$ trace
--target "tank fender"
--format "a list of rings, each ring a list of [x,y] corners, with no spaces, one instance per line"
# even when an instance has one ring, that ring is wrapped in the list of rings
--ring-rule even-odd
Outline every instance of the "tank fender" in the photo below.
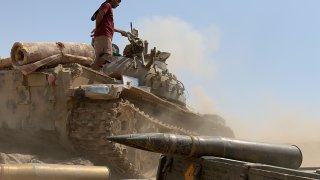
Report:
[[[115,84],[94,84],[90,85],[84,85],[69,89],[69,93],[71,97],[80,98],[99,99],[109,100],[114,99],[118,99],[120,95],[123,90],[123,85]]]

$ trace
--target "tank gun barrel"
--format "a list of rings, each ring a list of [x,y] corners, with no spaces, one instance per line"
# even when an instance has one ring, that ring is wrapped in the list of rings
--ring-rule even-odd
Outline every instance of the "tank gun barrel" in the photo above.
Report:
[[[302,154],[300,150],[297,146],[293,145],[272,144],[240,140],[213,136],[195,136],[179,135],[159,133],[148,133],[146,134],[139,134],[123,135],[108,137],[107,139],[121,144],[148,151],[165,154],[186,156],[190,157],[213,156],[249,162],[265,164],[289,168],[295,169],[299,168],[302,162]]]

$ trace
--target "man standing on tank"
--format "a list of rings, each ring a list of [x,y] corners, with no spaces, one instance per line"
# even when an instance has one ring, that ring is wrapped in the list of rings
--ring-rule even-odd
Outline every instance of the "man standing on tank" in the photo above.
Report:
[[[91,68],[97,71],[100,71],[103,65],[112,61],[112,40],[114,32],[117,32],[122,34],[120,35],[127,37],[127,33],[125,31],[114,28],[113,9],[114,9],[120,5],[121,1],[122,0],[106,0],[100,7],[94,15],[93,17],[94,17],[96,22],[96,26],[94,30],[92,31],[94,40],[93,46],[94,46],[96,57],[95,61],[92,63]]]

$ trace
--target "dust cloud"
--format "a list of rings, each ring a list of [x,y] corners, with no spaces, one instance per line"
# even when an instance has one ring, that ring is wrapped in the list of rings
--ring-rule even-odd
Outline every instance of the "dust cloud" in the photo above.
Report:
[[[303,162],[302,166],[315,167],[320,167],[320,158],[319,154],[320,146],[320,136],[319,131],[320,123],[317,118],[307,114],[305,110],[301,107],[290,104],[276,104],[276,102],[270,105],[270,100],[261,108],[265,108],[263,111],[265,119],[260,119],[254,116],[256,115],[248,116],[250,118],[245,120],[242,116],[238,116],[234,113],[227,110],[220,110],[216,107],[216,103],[210,97],[206,92],[205,89],[199,86],[200,87],[194,87],[191,92],[195,100],[192,106],[197,111],[201,113],[211,113],[218,114],[224,118],[228,126],[234,131],[236,138],[246,140],[273,143],[281,143],[293,145],[297,145],[301,149],[303,156]]]
[[[237,138],[247,140],[274,143],[280,143],[296,145],[301,149],[303,156],[303,162],[302,166],[315,167],[320,167],[320,158],[319,154],[320,146],[320,136],[319,131],[320,123],[316,117],[308,114],[304,108],[298,105],[284,104],[277,102],[266,101],[264,106],[256,108],[263,108],[262,112],[264,118],[258,117],[254,115],[249,115],[245,118],[237,115],[227,109],[218,109],[216,103],[210,97],[202,87],[195,87],[192,91],[195,100],[193,106],[201,113],[216,113],[223,117],[234,132]],[[247,111],[251,113],[251,110]]]
[[[293,144],[298,146],[302,151],[304,157],[303,166],[320,166],[320,158],[319,154],[320,146],[320,136],[319,131],[320,123],[317,118],[306,113],[306,110],[298,105],[284,104],[277,102],[270,103],[270,101],[268,101],[265,106],[260,108],[264,108],[265,119],[249,119],[240,119],[231,113],[233,112],[227,112],[225,116],[228,122],[235,132],[238,138],[275,143]]]
[[[157,50],[171,52],[171,56],[168,61],[168,65],[171,72],[177,73],[177,71],[182,70],[187,70],[194,75],[210,76],[214,73],[212,62],[205,61],[205,54],[216,51],[219,47],[219,31],[216,27],[212,26],[206,27],[201,30],[196,29],[190,24],[178,18],[172,17],[152,17],[141,20],[137,25],[140,32],[140,36],[146,39],[150,42],[149,48],[157,47]]]
[[[309,116],[303,108],[298,106],[295,107],[291,104],[282,104],[278,102],[271,102],[266,99],[265,106],[257,107],[262,109],[263,114],[258,117],[252,116],[243,117],[227,109],[218,109],[216,103],[208,94],[201,84],[194,86],[189,93],[192,97],[193,101],[188,103],[193,109],[201,113],[209,113],[218,114],[224,118],[226,122],[233,130],[237,138],[241,139],[274,143],[278,143],[297,144],[301,149],[304,156],[303,166],[320,166],[320,157],[318,153],[320,149],[320,137],[319,130],[320,124],[315,117]],[[215,71],[213,68],[218,67],[210,60],[206,59],[206,54],[215,52],[219,49],[220,37],[220,33],[218,28],[213,26],[206,28],[207,32],[198,29],[181,19],[173,17],[152,17],[140,21],[139,25],[142,36],[147,39],[160,49],[164,51],[171,51],[172,55],[168,62],[170,70],[176,73],[182,70],[187,70],[194,76],[206,76],[210,82],[214,82],[213,78]],[[182,79],[183,82],[188,79]]]
[[[204,114],[218,114],[217,111],[214,100],[208,95],[207,94],[205,90],[202,86],[198,85],[199,86],[192,87],[190,93],[191,91],[192,96],[196,96],[192,99],[195,99],[191,102],[190,106],[193,110]]]

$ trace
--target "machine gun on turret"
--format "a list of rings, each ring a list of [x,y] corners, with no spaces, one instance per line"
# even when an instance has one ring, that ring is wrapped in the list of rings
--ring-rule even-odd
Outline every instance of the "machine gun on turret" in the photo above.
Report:
[[[146,40],[142,40],[139,36],[138,30],[133,28],[132,25],[130,22],[131,30],[130,32],[127,32],[128,41],[131,43],[127,45],[126,46],[124,50],[124,56],[131,58],[135,58],[139,57],[142,61],[145,66],[144,58],[144,55],[148,53],[148,43]]]
[[[130,44],[126,45],[122,54],[126,57],[134,59],[140,59],[142,62],[143,66],[149,69],[150,69],[156,59],[159,60],[164,61],[170,57],[170,53],[157,51],[156,47],[154,47],[148,54],[149,48],[148,49],[149,44],[148,41],[143,39],[139,38],[139,34],[138,30],[132,27],[132,23],[130,24],[131,28],[131,32],[127,32],[127,37]]]
[[[156,133],[150,133],[148,134],[140,134],[124,135],[109,137],[107,139],[121,144],[148,151],[162,153],[158,167],[157,176],[157,180],[178,180],[182,179],[203,180],[243,179],[258,180],[292,180],[315,179],[320,179],[320,172],[307,172],[297,169],[301,166],[302,160],[302,154],[299,148],[293,145],[273,144],[246,141],[228,138],[209,136],[192,136]]]

